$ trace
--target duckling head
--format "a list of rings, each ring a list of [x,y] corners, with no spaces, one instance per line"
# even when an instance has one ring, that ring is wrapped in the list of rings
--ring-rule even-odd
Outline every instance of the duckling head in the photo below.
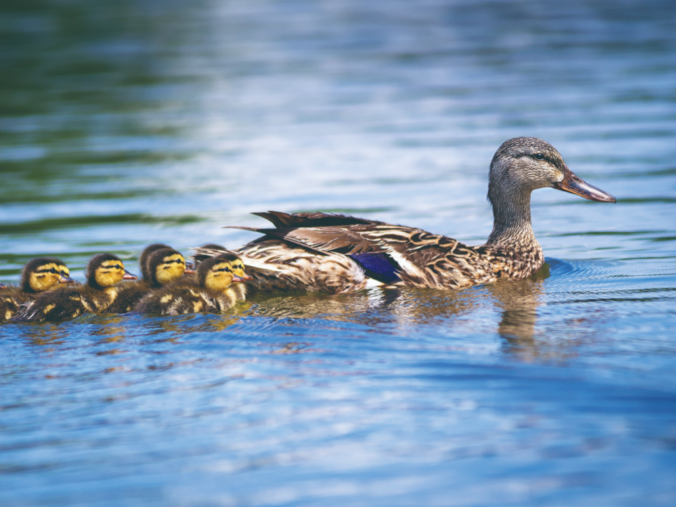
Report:
[[[75,281],[70,278],[70,272],[67,266],[61,260],[54,258],[41,257],[33,259],[25,265],[22,271],[21,286],[23,291],[34,293],[42,292],[50,289],[62,283],[72,283]]]
[[[147,266],[150,256],[155,252],[161,249],[170,249],[169,245],[162,244],[156,243],[158,244],[152,244],[146,247],[143,251],[140,257],[139,262],[140,267],[143,280],[147,281],[152,282],[152,275],[151,270],[149,270]]]
[[[153,286],[158,287],[166,284],[181,277],[186,270],[186,263],[184,257],[177,251],[170,248],[165,248],[154,251],[147,260],[147,266],[150,277],[150,281]]]
[[[494,207],[525,194],[529,195],[535,189],[550,187],[575,194],[590,200],[605,202],[617,202],[613,196],[587,183],[577,176],[568,168],[559,152],[550,144],[538,138],[526,137],[520,137],[505,141],[496,152],[491,163],[489,183],[488,199]]]
[[[243,261],[238,257],[234,255],[235,259],[231,262],[232,266],[233,272],[235,276],[233,283],[239,283],[252,280],[253,278],[245,273],[245,267]]]
[[[131,280],[137,279],[137,277],[125,270],[123,262],[117,256],[107,253],[95,255],[90,261],[87,268],[87,282],[89,286],[100,289],[110,287],[124,279]]]
[[[231,253],[225,253],[214,257],[208,258],[200,263],[197,270],[198,283],[202,287],[213,290],[220,291],[224,291],[229,288],[232,283],[244,281],[245,278],[238,276],[235,272],[234,264],[238,262],[241,264],[241,260],[235,255]],[[238,269],[243,269],[243,264]]]

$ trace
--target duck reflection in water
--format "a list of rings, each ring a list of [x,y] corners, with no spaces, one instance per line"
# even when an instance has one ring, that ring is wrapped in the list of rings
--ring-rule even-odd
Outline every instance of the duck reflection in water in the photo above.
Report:
[[[549,277],[549,267],[547,263],[539,272],[528,279],[503,281],[497,283],[455,292],[408,288],[386,289],[374,289],[346,296],[300,293],[290,298],[288,292],[278,296],[270,295],[256,297],[252,315],[277,319],[312,319],[321,318],[337,321],[350,322],[369,327],[393,324],[410,334],[412,325],[441,325],[445,327],[466,326],[467,316],[485,311],[499,311],[500,320],[496,330],[492,323],[487,326],[487,319],[472,319],[472,329],[488,332],[495,330],[502,339],[502,351],[522,361],[561,359],[570,356],[573,343],[569,341],[553,346],[548,340],[538,339],[536,328],[538,309],[545,304],[545,279]]]
[[[541,344],[536,338],[537,308],[543,305],[545,296],[544,279],[549,276],[549,268],[546,263],[543,268],[535,275],[525,280],[516,280],[490,285],[487,288],[501,314],[497,332],[505,340],[503,344],[503,351],[525,361],[531,361],[541,356],[538,349]]]

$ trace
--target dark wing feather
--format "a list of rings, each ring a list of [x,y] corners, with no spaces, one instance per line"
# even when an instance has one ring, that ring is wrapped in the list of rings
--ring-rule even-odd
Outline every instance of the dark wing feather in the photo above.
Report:
[[[359,224],[380,224],[380,222],[344,215],[319,212],[299,213],[291,214],[273,211],[252,213],[269,221],[278,228],[315,227],[320,227],[343,226]]]
[[[308,248],[319,253],[334,252],[348,255],[352,254],[370,252],[384,252],[379,244],[368,239],[359,232],[351,227],[291,228],[279,228],[273,229],[241,227],[233,227],[240,229],[248,230],[260,233],[266,236],[281,239],[300,246]],[[360,226],[353,226],[355,229]]]

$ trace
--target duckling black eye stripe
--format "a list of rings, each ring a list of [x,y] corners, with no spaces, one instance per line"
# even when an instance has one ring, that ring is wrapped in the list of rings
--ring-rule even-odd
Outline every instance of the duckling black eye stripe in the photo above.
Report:
[[[179,259],[174,259],[176,260],[165,261],[164,264],[171,264],[175,263],[182,264],[184,263],[184,261]]]

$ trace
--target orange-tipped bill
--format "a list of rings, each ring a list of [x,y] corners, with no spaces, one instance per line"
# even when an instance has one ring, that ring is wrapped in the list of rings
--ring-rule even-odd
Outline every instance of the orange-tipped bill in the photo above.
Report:
[[[249,276],[250,275],[245,275],[241,277],[236,275],[233,275],[233,279],[232,282],[235,283],[249,281],[253,280],[253,277]]]
[[[123,276],[123,280],[137,280],[138,278],[137,276],[133,274],[126,270],[125,269],[125,273]]]
[[[75,283],[75,280],[69,277],[70,276],[61,275],[59,282],[61,284],[70,284]]]
[[[184,271],[184,274],[193,274],[197,273],[197,272],[192,265],[193,264],[186,263],[186,267]]]
[[[564,173],[564,178],[561,182],[553,184],[553,188],[575,194],[589,200],[614,203],[616,202],[616,198],[609,194],[587,183],[576,175],[566,166]]]

